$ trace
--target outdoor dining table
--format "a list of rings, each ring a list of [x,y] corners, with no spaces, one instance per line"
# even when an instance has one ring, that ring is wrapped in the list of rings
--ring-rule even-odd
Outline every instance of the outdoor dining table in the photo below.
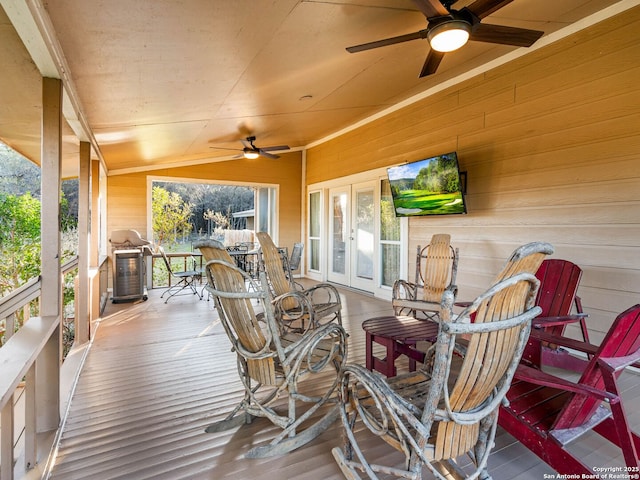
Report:
[[[397,376],[395,361],[400,355],[406,355],[409,359],[409,370],[414,372],[417,362],[423,363],[425,357],[425,353],[417,349],[416,344],[421,341],[435,342],[438,332],[438,323],[430,320],[420,320],[410,316],[395,316],[391,315],[371,318],[364,321],[362,327],[366,334],[366,368],[370,370],[376,370],[388,377]],[[381,345],[385,348],[386,358],[376,357],[373,352],[373,346],[374,342]]]

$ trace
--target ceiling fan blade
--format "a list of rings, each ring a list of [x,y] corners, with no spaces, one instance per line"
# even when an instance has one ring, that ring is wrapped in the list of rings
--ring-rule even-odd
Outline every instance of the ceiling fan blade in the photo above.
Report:
[[[283,145],[279,146],[272,146],[268,147],[260,148],[261,151],[265,151],[267,152],[281,150],[288,150],[291,148],[290,147],[286,145]]]
[[[479,23],[470,35],[470,40],[516,46],[529,47],[539,39],[545,33],[541,31],[525,29],[521,28],[487,24]]]
[[[267,152],[263,149],[259,149],[259,154],[264,157],[272,159],[274,159],[281,158],[278,155],[272,154],[268,152]]]
[[[242,149],[233,148],[221,147],[211,146],[208,148],[213,149],[221,150],[234,151],[241,151]]]
[[[428,53],[421,72],[418,78],[421,78],[435,73],[444,56],[444,52],[438,52],[432,49]]]
[[[443,5],[439,0],[412,0],[416,5],[427,18],[448,15],[449,11]]]
[[[349,47],[345,49],[350,53],[354,53],[381,47],[427,37],[427,29],[416,32],[412,33],[389,38]]]
[[[476,0],[466,8],[474,14],[480,19],[484,18],[510,3],[514,0]]]

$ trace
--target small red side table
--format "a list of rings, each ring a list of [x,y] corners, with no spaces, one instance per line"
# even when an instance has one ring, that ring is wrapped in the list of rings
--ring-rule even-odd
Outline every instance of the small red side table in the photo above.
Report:
[[[368,319],[363,322],[362,327],[366,333],[366,368],[370,370],[376,370],[388,377],[396,376],[397,372],[394,361],[401,355],[406,355],[409,359],[409,371],[415,371],[416,361],[423,362],[425,354],[414,347],[418,341],[427,341],[435,343],[438,332],[438,323],[428,320],[419,320],[409,316],[385,316]],[[373,355],[373,342],[384,346],[386,350],[386,358],[381,359]]]

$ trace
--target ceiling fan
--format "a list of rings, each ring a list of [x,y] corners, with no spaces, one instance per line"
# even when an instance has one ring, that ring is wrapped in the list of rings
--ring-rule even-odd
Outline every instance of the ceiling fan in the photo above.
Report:
[[[446,52],[453,51],[461,47],[469,40],[517,46],[529,47],[542,36],[544,32],[514,27],[481,23],[482,19],[513,1],[514,0],[476,0],[467,7],[457,10],[451,8],[458,0],[412,0],[425,16],[428,23],[427,28],[416,32],[357,45],[346,48],[349,53],[354,53],[413,40],[427,38],[431,47],[419,76],[421,78],[435,73]]]
[[[240,140],[243,145],[243,149],[232,149],[221,147],[209,147],[211,148],[227,150],[240,150],[242,153],[233,158],[240,158],[255,159],[261,156],[272,159],[276,159],[280,156],[270,153],[271,151],[287,150],[291,147],[284,145],[259,148],[254,143],[257,137],[253,136],[249,136]]]

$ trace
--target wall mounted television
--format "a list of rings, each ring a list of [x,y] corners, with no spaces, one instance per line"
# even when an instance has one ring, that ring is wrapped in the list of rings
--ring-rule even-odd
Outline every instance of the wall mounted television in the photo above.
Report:
[[[457,214],[466,214],[466,209],[464,194],[464,184],[466,180],[465,172],[460,172],[456,152],[444,154],[388,168],[387,171],[391,189],[395,213],[399,217]]]

